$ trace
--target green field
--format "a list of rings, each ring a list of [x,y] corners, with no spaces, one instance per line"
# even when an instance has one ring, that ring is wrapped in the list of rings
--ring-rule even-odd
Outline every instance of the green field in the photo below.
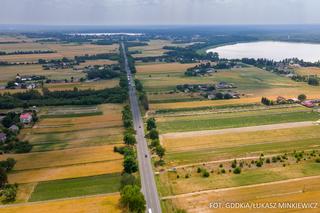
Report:
[[[120,184],[119,180],[121,174],[117,173],[115,174],[111,174],[95,176],[70,179],[41,182],[37,185],[29,201],[31,202],[38,201],[55,199],[80,196],[117,192],[119,189]]]
[[[158,126],[161,133],[191,131],[220,129],[241,127],[263,125],[281,123],[291,122],[310,121],[316,120],[320,118],[319,113],[308,111],[310,112],[291,112],[271,113],[269,114],[264,111],[259,113],[259,115],[235,116],[230,116],[225,118],[217,116],[216,118],[208,118],[191,117],[190,119],[178,118],[169,120],[171,121],[162,122],[158,122]]]

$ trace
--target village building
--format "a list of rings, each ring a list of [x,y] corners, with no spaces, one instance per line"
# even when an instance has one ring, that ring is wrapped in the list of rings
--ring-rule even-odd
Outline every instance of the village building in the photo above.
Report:
[[[14,133],[18,133],[20,129],[19,128],[17,125],[13,125],[8,128],[9,130],[10,131]]]
[[[7,138],[5,133],[0,132],[0,142],[4,143],[5,142]]]
[[[20,122],[24,124],[28,124],[32,122],[32,114],[30,113],[24,113],[20,115]]]

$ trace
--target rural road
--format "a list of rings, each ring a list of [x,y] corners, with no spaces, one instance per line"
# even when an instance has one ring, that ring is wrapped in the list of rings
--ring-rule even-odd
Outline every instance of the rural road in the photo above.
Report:
[[[147,142],[145,138],[144,125],[142,120],[137,97],[134,81],[128,64],[128,60],[126,55],[124,43],[121,43],[124,57],[125,61],[125,71],[126,69],[129,85],[129,96],[131,108],[133,116],[134,127],[136,131],[137,147],[137,153],[139,165],[139,169],[142,187],[142,191],[145,197],[147,205],[147,212],[151,213],[161,213],[161,208],[153,171],[151,163],[151,156],[149,152]]]

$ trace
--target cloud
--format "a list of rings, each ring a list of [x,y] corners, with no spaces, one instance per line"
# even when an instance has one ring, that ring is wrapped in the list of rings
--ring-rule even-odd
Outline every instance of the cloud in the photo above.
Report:
[[[86,24],[109,25],[118,25],[143,24],[147,25],[158,24],[303,24],[320,23],[320,15],[317,8],[320,8],[320,2],[316,0],[1,0],[0,13],[0,24]]]

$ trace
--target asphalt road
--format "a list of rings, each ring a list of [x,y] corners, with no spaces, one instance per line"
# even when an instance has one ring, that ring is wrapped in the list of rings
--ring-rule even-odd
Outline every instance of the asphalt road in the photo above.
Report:
[[[122,55],[123,54],[125,58],[125,67],[129,84],[129,96],[131,108],[133,116],[134,127],[136,131],[137,147],[137,153],[139,165],[139,169],[142,187],[142,191],[145,197],[147,205],[147,213],[161,213],[161,208],[158,194],[151,163],[151,156],[149,152],[147,142],[145,138],[144,128],[143,121],[141,117],[141,113],[139,107],[138,100],[134,83],[131,72],[128,65],[128,61],[125,52],[124,44],[121,43],[123,51]]]

